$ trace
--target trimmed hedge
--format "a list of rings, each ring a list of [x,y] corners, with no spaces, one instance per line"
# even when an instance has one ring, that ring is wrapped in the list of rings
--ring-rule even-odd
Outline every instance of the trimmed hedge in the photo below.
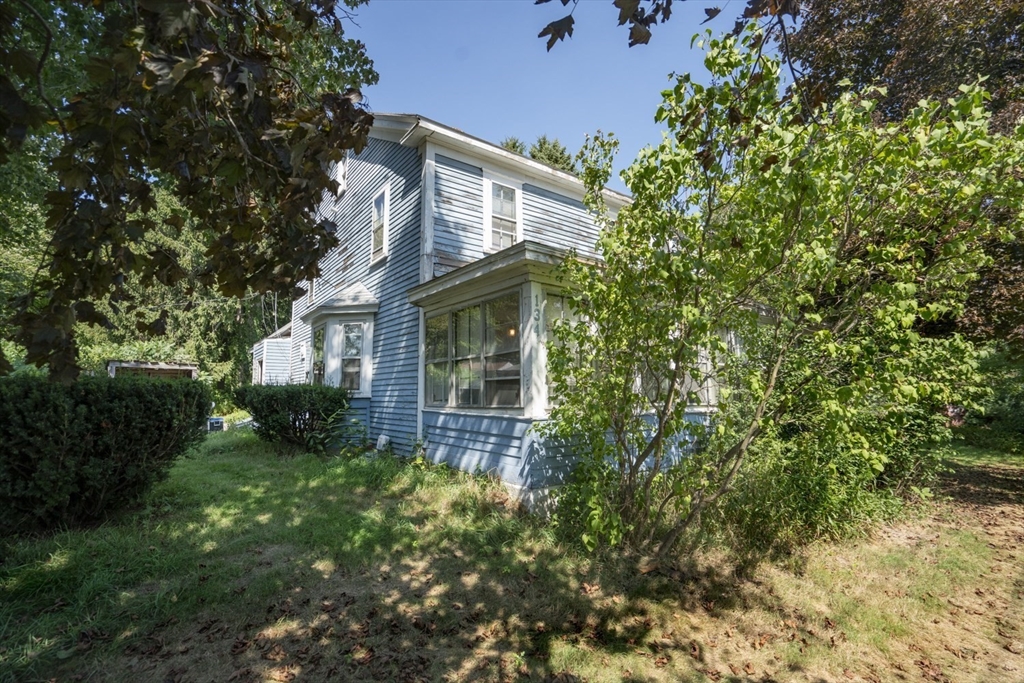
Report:
[[[210,392],[204,384],[189,380],[164,381],[142,377],[87,377],[71,385],[56,384],[43,376],[21,375],[0,378],[0,510],[0,533],[43,530],[95,521],[143,495],[153,483],[165,477],[175,459],[205,438],[205,424],[210,404]]]
[[[288,443],[318,451],[322,450],[340,422],[342,416],[349,406],[349,394],[347,390],[329,386],[301,384],[283,385],[255,385],[240,387],[235,393],[236,401],[252,415],[255,434],[265,441]]]

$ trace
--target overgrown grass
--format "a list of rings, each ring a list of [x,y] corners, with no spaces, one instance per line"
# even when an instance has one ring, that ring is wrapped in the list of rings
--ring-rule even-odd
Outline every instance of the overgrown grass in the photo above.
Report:
[[[1003,654],[996,629],[1017,628],[1004,612],[997,626],[985,621],[983,599],[1004,600],[1014,578],[990,570],[999,559],[982,531],[941,520],[895,527],[874,538],[838,545],[819,544],[786,566],[764,565],[753,577],[737,578],[726,556],[713,553],[687,559],[676,573],[642,576],[613,553],[589,557],[557,541],[542,521],[521,513],[495,481],[385,456],[369,459],[282,457],[242,430],[212,435],[201,450],[180,462],[140,509],[95,528],[5,541],[0,569],[0,681],[26,681],[79,676],[86,680],[511,680],[670,681],[838,680],[845,672],[890,681],[893,666],[915,674],[915,658],[947,664],[937,639]],[[972,633],[957,639],[948,626],[951,600],[965,609],[956,619]],[[990,661],[957,662],[968,677]]]
[[[1024,452],[1013,452],[991,447],[984,447],[967,444],[959,444],[950,460],[951,464],[969,466],[997,466],[1024,467]]]

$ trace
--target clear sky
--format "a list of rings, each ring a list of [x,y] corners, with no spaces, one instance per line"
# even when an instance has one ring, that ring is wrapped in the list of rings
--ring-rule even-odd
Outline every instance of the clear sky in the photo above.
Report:
[[[372,0],[358,11],[357,26],[347,26],[346,34],[363,40],[380,76],[380,83],[363,92],[371,111],[420,114],[494,143],[512,134],[530,145],[541,133],[558,139],[575,155],[587,132],[614,132],[621,142],[616,168],[624,168],[644,145],[658,143],[662,134],[652,119],[671,71],[702,74],[702,53],[690,49],[692,35],[709,27],[717,33],[730,30],[744,2],[689,0],[675,2],[671,21],[655,27],[650,45],[628,48],[627,27],[617,26],[617,11],[610,0],[581,0],[575,11],[575,35],[547,52],[537,33],[549,22],[568,12],[558,0],[539,6],[528,0]],[[704,8],[723,6],[723,13],[705,26]],[[624,189],[617,178],[611,185]]]

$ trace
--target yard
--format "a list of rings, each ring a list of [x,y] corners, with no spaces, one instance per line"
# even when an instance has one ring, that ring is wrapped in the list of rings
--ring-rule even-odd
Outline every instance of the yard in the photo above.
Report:
[[[353,460],[277,456],[244,431],[212,435],[199,452],[179,462],[143,508],[100,527],[0,545],[0,680],[309,681],[329,680],[642,681],[1024,681],[1024,467],[992,452],[963,450],[935,503],[915,518],[853,543],[815,546],[785,566],[767,565],[740,579],[714,554],[696,558],[683,573],[641,575],[612,559],[595,560],[560,545],[542,523],[515,511],[500,486],[486,479],[389,459]]]

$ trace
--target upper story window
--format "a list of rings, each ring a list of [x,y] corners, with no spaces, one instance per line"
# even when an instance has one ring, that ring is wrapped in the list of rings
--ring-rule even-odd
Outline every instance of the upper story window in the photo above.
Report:
[[[388,254],[389,238],[389,210],[390,188],[386,184],[372,202],[371,217],[371,263],[383,258]]]
[[[500,250],[515,244],[517,239],[516,190],[499,184],[495,182],[492,186],[491,237],[492,248]]]
[[[486,302],[426,319],[425,351],[426,405],[431,406],[484,407],[518,407],[522,405],[522,392],[519,294],[513,293]]]
[[[499,251],[522,241],[522,192],[521,185],[512,181],[497,177],[490,177],[485,174],[484,181],[484,247],[486,251]]]
[[[315,297],[315,279],[308,280],[308,285],[306,295],[306,304],[309,305],[314,301]]]
[[[347,190],[348,174],[348,158],[346,154],[336,165],[334,173],[335,175],[335,179],[338,184],[336,193],[336,197],[341,198]]]

